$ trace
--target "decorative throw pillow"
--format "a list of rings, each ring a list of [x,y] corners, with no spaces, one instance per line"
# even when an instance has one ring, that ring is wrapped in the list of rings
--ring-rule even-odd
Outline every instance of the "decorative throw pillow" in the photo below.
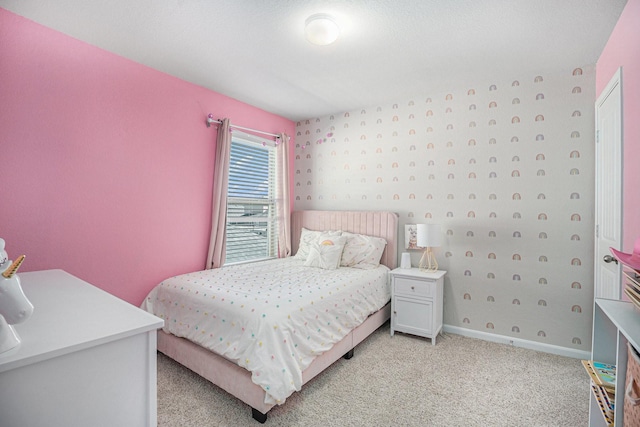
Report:
[[[299,259],[305,261],[309,254],[309,248],[311,244],[318,241],[322,237],[333,237],[342,235],[340,231],[317,231],[309,230],[303,227],[301,233],[299,245],[298,250],[294,256],[295,259]]]
[[[341,256],[346,243],[346,237],[334,236],[336,237],[324,236],[317,241],[312,243],[309,248],[309,254],[304,264],[306,266],[315,267],[332,270],[337,269],[340,265]]]
[[[342,236],[348,238],[342,255],[340,265],[346,267],[351,267],[365,269],[371,269],[376,267],[380,264],[380,260],[387,243],[385,239],[377,237],[351,233],[343,231]]]

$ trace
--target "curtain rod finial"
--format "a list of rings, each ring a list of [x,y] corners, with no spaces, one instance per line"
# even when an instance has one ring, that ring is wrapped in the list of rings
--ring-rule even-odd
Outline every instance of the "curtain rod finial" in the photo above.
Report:
[[[212,113],[209,113],[207,117],[206,123],[207,127],[210,127],[212,122],[214,122],[215,121]]]

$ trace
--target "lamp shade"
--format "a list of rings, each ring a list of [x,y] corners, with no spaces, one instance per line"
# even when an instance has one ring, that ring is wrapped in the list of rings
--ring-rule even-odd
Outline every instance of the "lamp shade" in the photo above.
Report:
[[[426,247],[437,247],[441,246],[442,241],[441,236],[441,228],[439,224],[417,224],[417,246],[425,248]]]

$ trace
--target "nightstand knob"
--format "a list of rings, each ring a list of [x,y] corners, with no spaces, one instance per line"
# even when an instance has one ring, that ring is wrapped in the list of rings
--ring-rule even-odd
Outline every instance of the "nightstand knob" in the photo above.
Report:
[[[415,290],[415,287],[413,286],[411,286],[411,290]]]

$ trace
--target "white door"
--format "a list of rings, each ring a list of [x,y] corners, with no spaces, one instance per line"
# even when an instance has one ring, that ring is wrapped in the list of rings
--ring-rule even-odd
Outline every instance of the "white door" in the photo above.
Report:
[[[595,216],[596,235],[595,242],[594,278],[595,282],[594,297],[599,298],[620,299],[621,293],[621,267],[615,259],[611,257],[610,247],[620,250],[622,243],[622,126],[621,68],[619,68],[596,102],[595,118],[596,124],[596,171],[595,194],[596,203]]]

